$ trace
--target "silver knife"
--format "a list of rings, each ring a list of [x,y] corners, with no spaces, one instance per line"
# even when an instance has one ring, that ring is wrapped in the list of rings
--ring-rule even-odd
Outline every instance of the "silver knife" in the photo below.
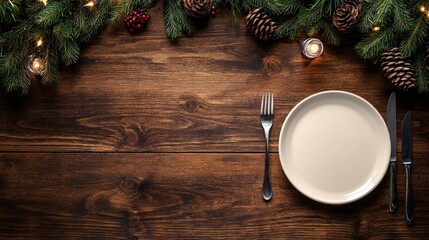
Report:
[[[391,145],[391,153],[389,170],[390,174],[389,185],[389,208],[390,212],[396,212],[397,204],[397,199],[396,176],[396,171],[397,149],[397,126],[396,121],[397,123],[396,112],[396,96],[395,92],[392,92],[389,98],[387,110],[387,125],[390,137]]]
[[[411,179],[411,173],[412,151],[412,122],[411,113],[407,112],[403,119],[402,128],[402,161],[404,165],[406,173],[406,189],[405,208],[405,212],[406,220],[408,225],[412,225],[414,223],[413,204],[412,192]]]

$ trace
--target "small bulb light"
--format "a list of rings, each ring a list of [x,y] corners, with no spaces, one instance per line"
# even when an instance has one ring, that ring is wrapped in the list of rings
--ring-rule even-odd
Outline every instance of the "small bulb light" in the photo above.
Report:
[[[44,67],[44,63],[42,59],[36,56],[32,55],[31,55],[29,60],[28,67],[29,71],[37,76],[41,76],[45,66]]]
[[[92,1],[88,2],[88,3],[83,6],[85,7],[90,7],[90,8],[95,6],[95,3]]]
[[[423,6],[420,6],[420,10],[421,12],[425,12],[426,10],[425,6],[421,5]]]
[[[41,38],[37,40],[36,45],[37,47],[41,47],[43,45],[43,41]]]
[[[379,26],[375,26],[374,28],[373,26],[373,31],[376,32],[380,31],[381,29],[381,27]]]

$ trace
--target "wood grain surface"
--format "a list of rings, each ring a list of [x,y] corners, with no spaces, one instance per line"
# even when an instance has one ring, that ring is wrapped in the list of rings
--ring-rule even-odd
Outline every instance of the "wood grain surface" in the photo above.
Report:
[[[311,94],[325,90],[344,90],[360,95],[370,102],[385,116],[388,97],[392,90],[382,77],[378,68],[365,63],[356,55],[353,46],[356,40],[345,40],[342,46],[325,46],[325,53],[312,62],[300,56],[299,41],[258,42],[247,33],[243,20],[235,23],[223,12],[199,28],[195,36],[172,41],[165,36],[162,19],[162,10],[159,3],[151,12],[151,20],[143,34],[131,36],[122,25],[106,28],[95,41],[84,49],[78,64],[61,68],[61,81],[54,87],[44,87],[34,78],[29,95],[19,97],[1,92],[0,98],[0,239],[296,239],[342,238],[347,239],[421,239],[429,237],[429,95],[398,94],[398,136],[402,118],[407,110],[413,113],[414,147],[413,178],[416,224],[410,228],[406,225],[404,215],[404,170],[398,165],[398,183],[399,205],[397,214],[388,213],[387,178],[368,196],[354,203],[341,206],[328,206],[307,199],[292,186],[283,173],[278,158],[278,139],[281,126],[289,111],[300,101]],[[275,96],[275,119],[271,137],[272,177],[274,197],[269,203],[263,202],[260,191],[263,174],[264,139],[258,114],[262,92],[273,92]]]

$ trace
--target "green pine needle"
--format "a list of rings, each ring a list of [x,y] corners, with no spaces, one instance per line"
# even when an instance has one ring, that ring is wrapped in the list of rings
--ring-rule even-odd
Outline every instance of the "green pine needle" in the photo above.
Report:
[[[413,27],[406,38],[402,41],[400,46],[401,50],[402,53],[405,58],[408,58],[415,54],[417,50],[420,46],[424,45],[428,36],[429,32],[429,27],[427,22],[424,16],[421,16],[421,17],[414,21],[413,23]]]
[[[40,12],[35,16],[36,23],[40,26],[44,28],[48,28],[53,26],[59,22],[63,16],[65,7],[63,3],[61,2],[51,2]]]
[[[184,11],[179,1],[175,0],[165,0],[164,3],[164,14],[163,12],[164,17],[165,27],[167,35],[172,39],[175,39],[184,35],[184,34],[191,35],[194,30],[194,27],[191,21]]]
[[[19,7],[19,1],[13,1],[10,0],[6,1],[0,2],[0,26],[16,22],[17,21],[20,10]]]
[[[355,47],[358,54],[365,60],[371,61],[375,63],[383,52],[389,50],[389,48],[393,47],[394,43],[395,35],[393,30],[390,28],[383,31],[375,33],[364,39],[359,42]]]
[[[426,50],[427,49],[423,48],[417,53],[415,60],[414,58],[413,65],[415,70],[416,78],[416,84],[417,90],[420,94],[421,93],[429,92],[429,72],[426,68],[425,60],[426,56]]]

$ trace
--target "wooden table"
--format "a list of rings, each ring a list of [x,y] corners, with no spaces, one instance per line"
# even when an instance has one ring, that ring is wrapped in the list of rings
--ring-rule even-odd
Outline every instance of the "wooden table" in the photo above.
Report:
[[[34,81],[28,95],[21,97],[0,93],[0,239],[253,239],[340,238],[415,239],[429,237],[429,96],[398,94],[398,124],[408,109],[413,112],[414,143],[413,181],[415,206],[415,226],[407,227],[404,215],[405,176],[403,167],[398,164],[398,212],[394,214],[388,212],[388,188],[387,175],[378,187],[366,197],[352,204],[333,206],[317,203],[300,194],[285,177],[278,158],[278,139],[281,125],[289,112],[300,100],[318,91],[335,89],[353,92],[367,99],[385,116],[388,97],[391,91],[377,67],[364,63],[356,54],[351,39],[339,47],[326,46],[323,56],[311,62],[300,56],[299,41],[258,42],[247,33],[242,19],[236,24],[224,13],[211,20],[192,37],[171,41],[165,36],[161,7],[151,10],[153,18],[142,35],[130,35],[122,25],[105,29],[94,43],[84,49],[78,64],[61,68],[61,80],[57,86],[47,88]],[[258,114],[261,94],[267,90],[275,94],[276,114],[271,139],[271,169],[274,198],[266,203],[261,196],[264,161],[264,138]]]

